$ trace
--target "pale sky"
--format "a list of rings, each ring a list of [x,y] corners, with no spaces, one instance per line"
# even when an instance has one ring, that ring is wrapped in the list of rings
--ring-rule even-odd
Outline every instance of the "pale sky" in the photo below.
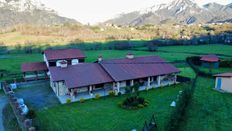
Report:
[[[172,1],[173,0],[41,0],[46,6],[53,9],[57,11],[59,15],[67,17],[76,19],[78,21],[84,24],[90,23],[91,24],[95,24],[98,22],[102,22],[111,18],[113,18],[119,14],[124,13],[125,13],[150,7],[156,4],[165,3]],[[225,4],[232,3],[232,0],[194,0],[200,5],[202,5],[211,2],[216,2],[221,4]]]

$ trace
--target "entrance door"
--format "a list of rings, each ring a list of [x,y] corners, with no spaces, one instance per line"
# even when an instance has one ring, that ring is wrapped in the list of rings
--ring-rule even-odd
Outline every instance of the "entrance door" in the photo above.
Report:
[[[223,79],[219,78],[217,80],[217,89],[221,89],[222,80]]]

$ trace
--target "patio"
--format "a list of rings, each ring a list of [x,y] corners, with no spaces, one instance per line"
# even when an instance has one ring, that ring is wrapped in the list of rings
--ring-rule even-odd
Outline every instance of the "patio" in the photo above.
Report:
[[[102,97],[107,96],[109,95],[109,91],[113,91],[113,89],[109,87],[104,89],[102,88],[103,89],[94,90],[92,94],[91,94],[88,92],[79,93],[75,96],[72,97],[68,95],[62,96],[58,96],[58,98],[61,104],[65,104],[67,100],[68,99],[69,99],[73,102],[81,101],[79,100],[82,99],[91,99],[95,98],[95,95],[98,94]],[[139,87],[139,91],[147,90],[149,89],[161,87],[164,86],[171,85],[175,83],[174,81],[162,81],[159,86],[157,81],[153,81],[153,83],[152,81],[149,88],[148,87],[148,82],[145,82],[143,86]],[[120,87],[120,90],[121,94],[125,94],[125,87]]]

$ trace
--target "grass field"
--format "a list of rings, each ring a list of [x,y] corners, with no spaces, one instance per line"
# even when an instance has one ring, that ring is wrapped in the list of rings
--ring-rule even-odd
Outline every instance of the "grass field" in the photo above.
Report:
[[[191,53],[195,54],[193,53],[200,54],[215,54],[230,55],[232,58],[232,46],[226,45],[201,45],[197,46],[173,46],[161,47],[157,50],[162,51],[173,52],[173,53],[177,52],[182,53]]]
[[[173,86],[146,91],[140,93],[140,95],[150,102],[149,106],[142,109],[136,110],[126,110],[118,107],[118,103],[122,102],[127,96],[114,97],[110,97],[102,98],[98,100],[90,100],[83,103],[75,103],[53,107],[43,111],[37,112],[37,116],[36,123],[39,127],[39,130],[67,130],[71,131],[82,130],[91,131],[95,130],[108,131],[108,130],[115,131],[127,131],[131,130],[135,128],[141,130],[145,121],[151,119],[152,114],[155,114],[159,128],[163,130],[169,117],[170,112],[173,108],[169,106],[172,101],[176,99],[178,92],[185,86],[181,84],[179,85]]]
[[[217,74],[227,72],[231,72],[232,70],[231,68],[215,68],[210,70],[213,71],[211,73],[213,74]],[[210,71],[209,68],[199,67],[198,67],[201,71],[205,72],[210,73]]]
[[[179,75],[192,78],[195,78],[196,74],[195,76],[195,73],[191,67],[182,67],[180,68],[179,68],[181,72],[180,73]]]
[[[194,55],[190,53],[201,53],[199,52],[220,54],[224,53],[226,55],[231,55],[232,50],[232,46],[222,45],[202,45],[200,46],[176,46],[160,47],[159,50],[161,51],[154,52],[142,51],[122,50],[124,51],[114,50],[107,50],[89,51],[85,51],[85,53],[87,57],[86,62],[93,62],[97,60],[98,56],[103,56],[103,59],[118,58],[122,58],[123,56],[124,58],[127,53],[132,53],[138,56],[153,55],[157,55],[166,60],[171,62],[176,61],[183,61],[187,58],[186,57]],[[7,70],[9,73],[14,74],[20,74],[20,67],[22,63],[29,62],[43,61],[42,56],[42,55],[38,53],[33,53],[35,54],[11,54],[1,55],[0,58],[0,63],[5,63],[0,65],[0,70]],[[12,79],[11,77],[9,78],[3,78],[6,79]]]
[[[193,102],[192,102],[187,110],[187,114],[186,118],[181,125],[181,130],[186,131],[186,130],[191,131],[197,131],[195,130],[202,131],[230,131],[232,128],[232,111],[231,113],[232,107],[232,94],[228,94],[220,93],[214,90],[213,91],[215,79],[204,78],[200,77],[197,81],[195,93],[193,98]]]
[[[103,56],[103,59],[118,58],[122,58],[126,56],[126,54],[131,53],[135,54],[137,56],[157,55],[168,61],[185,60],[186,57],[190,55],[186,54],[181,54],[169,53],[157,52],[139,51],[133,51],[127,50],[123,51],[115,50],[101,50],[99,51],[85,51],[86,57],[87,55],[86,62],[93,62],[97,60],[98,56]],[[39,61],[43,61],[42,54],[36,53],[32,53],[34,54],[13,54],[1,55],[0,58],[0,63],[5,63],[0,65],[0,70],[7,70],[9,73],[14,74],[20,74],[21,66],[22,63],[33,62]],[[8,79],[10,78],[5,78]]]

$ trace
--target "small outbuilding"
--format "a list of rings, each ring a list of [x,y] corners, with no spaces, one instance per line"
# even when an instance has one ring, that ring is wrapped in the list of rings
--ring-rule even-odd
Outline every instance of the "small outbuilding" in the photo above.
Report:
[[[48,69],[45,62],[34,62],[32,63],[25,63],[21,65],[21,71],[23,72],[23,76],[24,80],[34,80],[47,79],[48,77],[47,75]]]
[[[219,66],[219,60],[220,60],[218,56],[213,54],[208,54],[210,55],[205,55],[201,56],[201,60],[200,58],[202,67],[209,68],[218,68]]]
[[[227,92],[231,92],[232,94],[232,72],[228,73],[226,73],[214,75],[216,77],[215,88],[215,89],[220,90]]]

